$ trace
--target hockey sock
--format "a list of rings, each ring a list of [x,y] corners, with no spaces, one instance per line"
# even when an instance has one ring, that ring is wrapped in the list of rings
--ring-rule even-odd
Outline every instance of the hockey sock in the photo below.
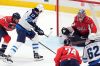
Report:
[[[12,46],[12,47],[9,54],[8,55],[12,56],[16,53],[18,49],[23,43],[19,42],[16,42],[16,44]]]
[[[4,53],[7,47],[8,46],[4,44],[3,43],[1,47],[3,48],[0,48],[0,52]]]
[[[39,49],[37,42],[36,44],[32,44],[33,52],[34,53],[38,53],[38,47]]]

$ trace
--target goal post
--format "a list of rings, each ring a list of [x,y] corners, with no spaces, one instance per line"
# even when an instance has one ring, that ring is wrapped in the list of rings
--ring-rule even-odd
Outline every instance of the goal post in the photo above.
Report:
[[[86,10],[86,14],[91,17],[94,21],[97,27],[97,32],[100,32],[100,21],[99,23],[100,19],[100,1],[96,0],[69,0],[71,1],[65,0],[57,0],[57,6],[56,4],[57,8],[59,8],[57,11],[57,36],[60,36],[61,34],[61,28],[63,27],[67,27],[71,26],[72,22],[73,24],[74,18],[78,12],[80,8],[81,9],[85,9]]]

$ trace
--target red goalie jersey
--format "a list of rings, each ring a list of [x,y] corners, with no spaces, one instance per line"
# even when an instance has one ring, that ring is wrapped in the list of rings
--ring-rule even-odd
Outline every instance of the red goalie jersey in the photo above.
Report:
[[[13,24],[12,17],[13,16],[6,16],[2,18],[0,18],[0,27],[2,27],[8,31],[11,31],[15,28],[16,24],[14,22]]]
[[[72,26],[73,28],[78,30],[79,31],[81,35],[85,35],[85,34],[89,33],[89,26],[91,30],[91,33],[96,33],[97,31],[97,30],[96,26],[91,18],[87,16],[85,16],[82,22],[80,22],[78,16],[76,16],[74,20],[74,22]]]
[[[60,62],[66,60],[72,59],[76,59],[79,63],[80,65],[82,61],[80,58],[78,51],[74,48],[70,46],[64,46],[60,48],[57,50],[56,58],[55,56],[54,60],[56,64],[56,66],[60,66]]]

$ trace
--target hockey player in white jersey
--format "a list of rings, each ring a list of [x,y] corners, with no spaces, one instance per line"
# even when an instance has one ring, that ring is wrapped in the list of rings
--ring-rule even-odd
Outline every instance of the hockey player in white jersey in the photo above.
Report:
[[[100,66],[100,37],[98,41],[97,38],[97,37],[92,34],[91,35],[90,34],[88,38],[89,40],[88,44],[87,42],[83,52],[83,62],[88,62],[89,66]]]
[[[37,19],[39,15],[44,9],[43,5],[42,4],[38,4],[40,5],[36,5],[38,6],[33,9],[30,9],[30,10],[26,12],[16,27],[17,35],[18,33],[17,40],[17,41],[15,45],[11,48],[11,52],[9,54],[6,59],[9,60],[10,60],[10,59],[16,52],[20,46],[24,43],[25,43],[25,41],[26,37],[27,37],[33,41],[32,47],[33,49],[34,59],[38,59],[36,60],[40,59],[38,60],[43,59],[43,56],[39,55],[38,50],[39,49],[38,44],[38,39],[39,41],[38,36],[39,35],[44,35],[44,33],[42,29],[41,29],[36,25]],[[33,31],[32,29],[33,27]]]

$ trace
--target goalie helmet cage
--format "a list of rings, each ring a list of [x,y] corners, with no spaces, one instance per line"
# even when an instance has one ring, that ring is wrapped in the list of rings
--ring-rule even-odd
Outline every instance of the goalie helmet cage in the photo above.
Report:
[[[77,14],[78,11],[77,11],[78,9],[85,9],[86,10],[86,13],[88,16],[91,16],[94,21],[97,27],[97,30],[99,30],[100,31],[100,23],[99,23],[97,18],[100,18],[100,1],[99,0],[70,0],[68,1],[68,0],[64,0],[65,1],[65,3],[67,3],[70,2],[73,3],[74,6],[76,3],[79,4],[80,7],[78,8],[77,7],[74,8],[73,6],[71,6],[72,10],[76,11],[74,12],[74,15]],[[65,27],[64,25],[67,25],[67,24],[65,20],[67,20],[66,16],[65,16],[65,20],[61,20],[61,18],[63,18],[63,17],[61,17],[60,12],[64,12],[65,14],[71,10],[67,10],[67,8],[70,8],[70,6],[62,6],[62,4],[61,4],[62,2],[60,2],[61,0],[56,0],[57,29],[56,28],[57,36],[60,36],[61,35],[61,29],[62,27]],[[71,20],[72,22],[71,23],[74,21],[74,16],[73,19]],[[65,10],[65,11],[62,11],[61,9]],[[65,7],[65,9],[63,7]],[[68,7],[66,8],[66,7]],[[76,10],[75,9],[76,9]],[[99,20],[100,21],[100,20]],[[64,21],[65,21],[65,22]],[[66,27],[67,27],[67,26]]]

